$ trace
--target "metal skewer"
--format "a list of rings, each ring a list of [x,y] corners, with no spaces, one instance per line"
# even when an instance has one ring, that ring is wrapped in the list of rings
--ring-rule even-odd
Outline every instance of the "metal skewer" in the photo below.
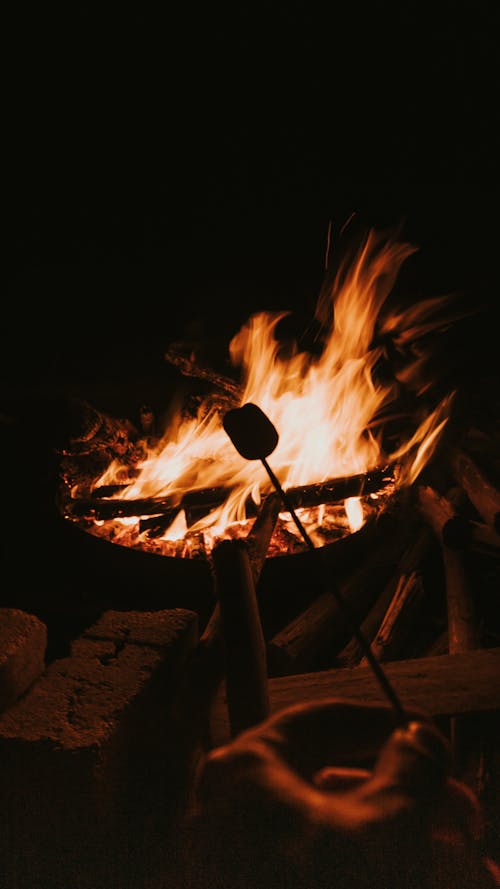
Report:
[[[315,545],[296,513],[286,493],[266,459],[275,448],[280,437],[273,424],[259,407],[251,403],[247,403],[241,407],[228,411],[223,418],[223,426],[236,449],[246,460],[260,460],[287,510],[290,514],[299,532],[310,551],[314,552],[315,565],[323,572]],[[394,711],[398,725],[406,725],[409,721],[398,695],[389,680],[384,670],[372,651],[370,644],[361,631],[359,624],[348,603],[336,586],[329,581],[327,585],[342,609],[350,625],[353,634]]]

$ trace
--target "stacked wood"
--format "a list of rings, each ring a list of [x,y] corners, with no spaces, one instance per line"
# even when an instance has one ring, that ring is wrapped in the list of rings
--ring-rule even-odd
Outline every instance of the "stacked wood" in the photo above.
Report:
[[[331,661],[352,636],[352,625],[332,592],[326,589],[323,580],[323,590],[309,606],[273,636],[268,645],[268,660],[271,673],[277,675],[309,669],[328,648]],[[397,520],[392,512],[381,514],[368,530],[365,539],[366,555],[359,567],[337,580],[340,593],[349,606],[354,618],[361,623],[375,600],[393,565],[397,562],[411,533],[411,522],[403,523]]]
[[[432,536],[426,528],[420,530],[415,539],[405,550],[395,572],[391,577],[365,618],[361,625],[362,635],[370,641],[373,654],[381,661],[393,659],[401,654],[414,622],[420,615],[425,599],[425,594],[422,579],[423,564],[432,547]],[[367,664],[358,641],[353,637],[339,654],[335,661],[341,666],[353,666],[359,663]]]

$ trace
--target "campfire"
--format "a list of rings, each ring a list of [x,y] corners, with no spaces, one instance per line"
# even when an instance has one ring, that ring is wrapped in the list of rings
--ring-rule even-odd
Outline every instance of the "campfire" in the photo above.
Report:
[[[496,386],[470,373],[468,395],[442,370],[449,362],[447,333],[471,313],[450,295],[411,300],[395,294],[401,266],[415,252],[412,246],[371,231],[355,250],[328,266],[312,317],[300,337],[284,337],[285,312],[253,314],[228,343],[230,368],[222,374],[185,342],[171,344],[165,357],[179,384],[179,392],[167,393],[166,421],[146,403],[124,419],[77,397],[30,398],[5,417],[4,467],[23,454],[23,473],[6,473],[8,516],[4,553],[11,567],[10,606],[40,617],[37,652],[47,630],[47,664],[28,658],[30,669],[44,671],[20,702],[21,714],[13,737],[10,708],[6,709],[3,740],[14,752],[8,775],[12,802],[23,801],[17,837],[23,863],[35,835],[37,856],[49,871],[61,872],[61,844],[51,845],[61,826],[68,855],[79,852],[86,873],[90,846],[82,844],[82,821],[73,788],[85,781],[84,815],[100,794],[87,793],[87,773],[100,791],[118,795],[97,841],[114,875],[123,845],[136,849],[137,800],[162,799],[156,822],[159,848],[165,845],[164,800],[170,800],[179,774],[186,781],[184,756],[192,740],[212,748],[283,706],[332,697],[378,705],[391,686],[404,710],[423,710],[438,722],[452,742],[454,774],[472,786],[485,806],[487,839],[498,849],[499,578],[500,558],[500,404]],[[267,453],[278,488],[260,459],[240,453],[228,431],[228,417],[256,405],[277,431],[277,443]],[[36,802],[50,800],[50,807],[34,822],[25,803],[35,786]],[[39,794],[39,745],[47,758],[46,792]],[[81,724],[84,738],[96,739],[80,758],[73,747]],[[39,485],[33,488],[29,462],[33,455],[42,462]],[[291,517],[296,514],[317,552],[310,552]],[[148,833],[146,870],[150,873],[150,812],[141,821]],[[168,765],[165,793],[157,794],[157,775]],[[103,827],[101,804],[86,820]],[[55,774],[64,806],[52,805]],[[50,447],[33,449],[33,429]],[[174,816],[171,860],[175,860],[178,832]],[[124,813],[125,840],[114,812]],[[4,855],[17,879],[18,864]],[[380,667],[388,682],[383,696]],[[26,530],[33,529],[28,556]]]
[[[77,407],[73,432],[61,453],[61,509],[65,517],[89,533],[123,546],[181,558],[207,558],[220,540],[247,536],[272,487],[260,463],[244,460],[234,449],[222,425],[226,411],[250,402],[260,407],[276,427],[280,438],[272,457],[273,470],[317,547],[345,538],[380,516],[397,492],[412,485],[432,456],[449,417],[454,393],[437,394],[426,368],[437,334],[450,325],[457,314],[449,297],[433,297],[408,305],[390,298],[401,267],[417,248],[392,236],[372,231],[332,268],[329,260],[311,321],[302,339],[281,339],[280,326],[289,312],[254,313],[228,343],[232,374],[224,376],[201,364],[183,343],[172,345],[165,356],[184,375],[211,387],[170,412],[166,428],[158,430],[156,419],[147,407],[142,407],[139,424],[105,417],[88,404]],[[296,553],[305,547],[288,512],[280,511],[268,547],[268,556]]]

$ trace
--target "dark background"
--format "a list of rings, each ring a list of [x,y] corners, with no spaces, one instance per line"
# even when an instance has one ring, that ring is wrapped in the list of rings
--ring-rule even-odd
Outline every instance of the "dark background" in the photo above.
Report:
[[[328,224],[338,231],[354,212],[357,226],[401,226],[403,236],[420,247],[398,286],[417,298],[458,291],[482,313],[470,322],[464,344],[464,368],[496,373],[498,282],[498,127],[495,3],[442,2],[427,10],[419,3],[340,6],[298,2],[285,4],[186,7],[156,12],[95,10],[85,3],[69,11],[26,10],[9,17],[6,33],[11,49],[4,126],[7,250],[3,304],[2,367],[6,387],[76,387],[93,397],[97,385],[130,386],[133,381],[159,379],[165,373],[164,350],[172,340],[192,337],[223,345],[252,311],[287,307],[305,317],[312,312],[322,278]]]

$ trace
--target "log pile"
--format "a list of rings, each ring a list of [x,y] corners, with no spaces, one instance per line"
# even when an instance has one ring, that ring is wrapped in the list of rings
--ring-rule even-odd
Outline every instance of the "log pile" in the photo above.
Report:
[[[394,498],[392,505],[371,527],[352,558],[334,568],[340,588],[350,603],[374,655],[384,665],[404,705],[424,710],[435,718],[451,740],[455,771],[489,806],[500,784],[499,756],[496,748],[500,718],[500,475],[499,471],[500,431],[496,426],[483,433],[470,428],[453,438],[401,499]],[[265,637],[268,672],[267,702],[270,713],[297,702],[338,696],[360,701],[383,701],[383,695],[357,639],[352,636],[330,591],[316,589],[309,602],[276,629],[266,633],[266,602],[274,590],[257,588]],[[209,724],[209,745],[225,743],[234,732],[228,686],[223,680],[214,695]]]

